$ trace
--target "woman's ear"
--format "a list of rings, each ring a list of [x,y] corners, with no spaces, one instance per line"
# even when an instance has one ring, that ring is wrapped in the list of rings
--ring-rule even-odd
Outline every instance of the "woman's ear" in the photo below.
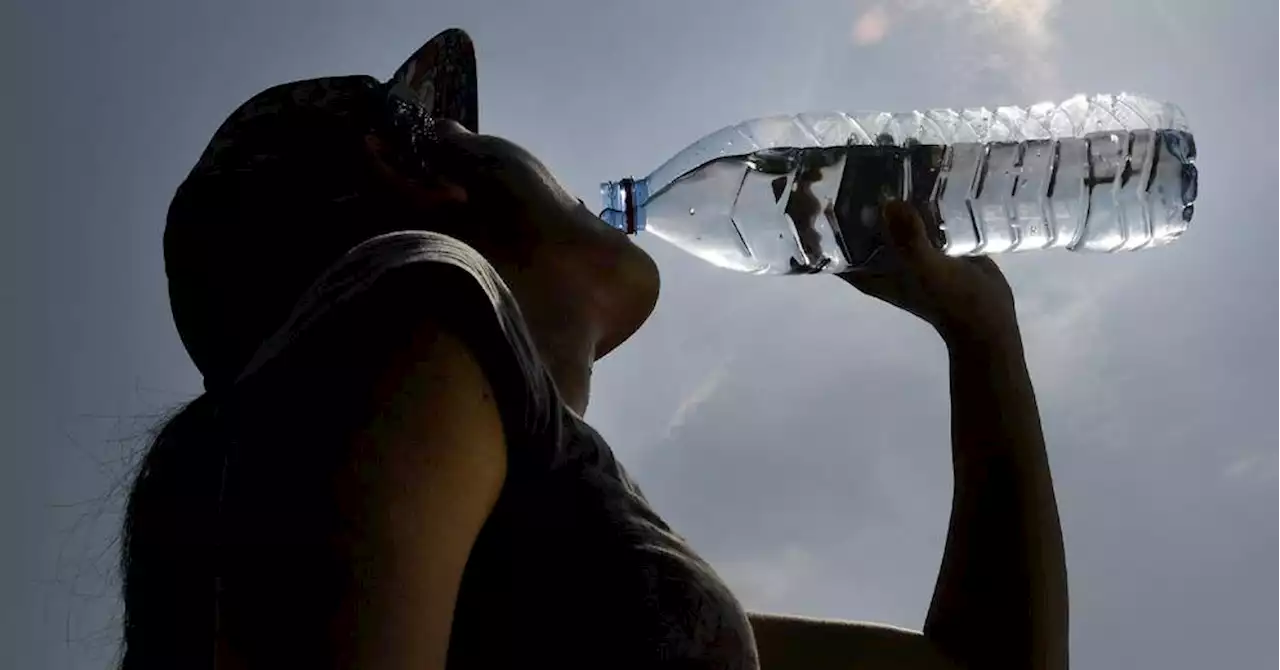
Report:
[[[445,204],[466,204],[470,197],[464,187],[449,179],[436,175],[405,175],[395,167],[385,143],[377,135],[369,133],[364,136],[364,146],[376,173],[383,178],[410,203],[418,207],[429,208]]]

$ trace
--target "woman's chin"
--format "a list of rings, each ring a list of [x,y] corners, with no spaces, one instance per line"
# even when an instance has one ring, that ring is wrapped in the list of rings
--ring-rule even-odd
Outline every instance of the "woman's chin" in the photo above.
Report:
[[[609,291],[604,302],[608,311],[608,327],[597,346],[596,356],[597,360],[611,352],[632,336],[644,324],[655,309],[659,297],[661,283],[659,270],[651,257],[641,248],[633,246],[620,261],[612,274]]]

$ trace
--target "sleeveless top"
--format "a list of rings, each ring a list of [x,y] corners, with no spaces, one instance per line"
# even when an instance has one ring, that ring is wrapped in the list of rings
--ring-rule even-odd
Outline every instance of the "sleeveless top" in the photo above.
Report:
[[[759,667],[753,635],[744,610],[713,570],[656,514],[602,437],[563,403],[532,342],[516,302],[493,267],[473,249],[453,238],[431,232],[405,231],[376,237],[351,250],[308,290],[285,325],[263,345],[241,377],[249,375],[331,311],[376,286],[412,301],[426,301],[427,310],[470,348],[494,390],[506,434],[509,470],[499,500],[473,546],[461,583],[449,645],[449,667],[495,669],[504,667],[750,669]]]

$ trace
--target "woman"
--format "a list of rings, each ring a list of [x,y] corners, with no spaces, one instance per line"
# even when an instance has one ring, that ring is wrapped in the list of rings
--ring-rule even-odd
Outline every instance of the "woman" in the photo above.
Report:
[[[557,668],[1066,668],[1066,591],[1061,537],[1045,451],[1009,288],[991,261],[946,258],[929,245],[919,218],[901,204],[885,208],[898,270],[844,278],[863,291],[909,310],[937,329],[951,353],[955,490],[951,526],[932,605],[921,633],[867,625],[745,613],[717,575],[654,513],[600,436],[584,422],[592,364],[635,333],[657,302],[658,272],[645,253],[571,197],[533,156],[504,139],[476,134],[473,54],[466,34],[451,30],[432,40],[388,85],[360,76],[287,84],[254,96],[222,126],[171,205],[164,242],[173,313],[182,340],[205,379],[206,393],[181,410],[157,433],[132,486],[124,529],[125,669],[186,667]]]

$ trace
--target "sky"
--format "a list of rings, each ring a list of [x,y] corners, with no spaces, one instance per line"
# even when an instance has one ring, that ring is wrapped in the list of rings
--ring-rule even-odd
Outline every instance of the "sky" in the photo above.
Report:
[[[386,77],[423,41],[447,26],[464,27],[478,42],[481,129],[516,140],[544,160],[576,194],[594,203],[598,181],[645,173],[697,138],[730,123],[767,114],[825,110],[884,110],[1031,103],[1086,92],[1136,92],[1181,104],[1197,136],[1200,196],[1191,230],[1172,247],[1127,255],[1027,254],[999,260],[1014,287],[1057,486],[1070,576],[1072,658],[1079,668],[1274,668],[1277,664],[1277,309],[1277,3],[1242,0],[886,0],[589,2],[237,0],[215,2],[18,0],[3,7],[2,197],[0,373],[0,534],[0,655],[14,668],[104,668],[115,662],[120,633],[116,543],[124,483],[154,424],[201,389],[169,318],[160,235],[168,200],[220,122],[241,101],[271,84],[314,76],[363,73]],[[751,609],[921,626],[941,555],[950,501],[947,375],[943,345],[925,326],[829,277],[752,277],[717,269],[653,239],[639,239],[661,266],[665,286],[656,314],[634,339],[598,365],[588,419],[606,436],[659,512],[705,556]]]

